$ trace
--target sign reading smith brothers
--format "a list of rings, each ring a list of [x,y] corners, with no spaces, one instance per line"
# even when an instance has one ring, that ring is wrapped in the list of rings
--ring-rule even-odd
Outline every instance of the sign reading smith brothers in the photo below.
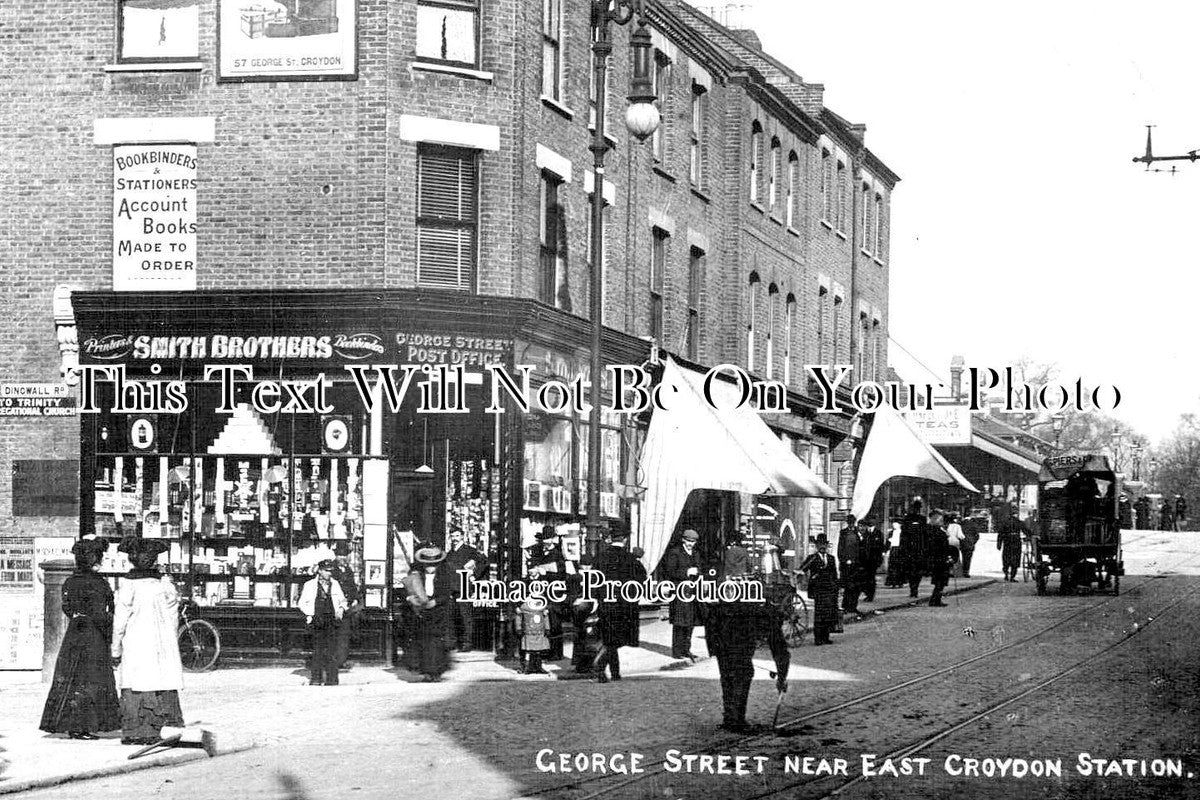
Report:
[[[143,291],[196,290],[196,223],[197,149],[195,145],[169,144],[141,144],[114,146],[113,239],[113,291]]]

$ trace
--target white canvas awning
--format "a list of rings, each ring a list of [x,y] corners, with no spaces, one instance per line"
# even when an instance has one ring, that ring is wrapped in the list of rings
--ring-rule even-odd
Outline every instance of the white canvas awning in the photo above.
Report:
[[[725,381],[712,381],[712,405],[703,397],[703,375],[666,360],[661,384],[676,388],[661,393],[667,408],[654,411],[641,458],[642,479],[648,487],[641,504],[640,541],[645,551],[643,562],[651,572],[665,551],[672,532],[689,494],[696,489],[724,490],[756,494],[835,498],[838,494],[800,461],[749,406],[734,407],[738,399],[738,389]]]
[[[900,476],[923,478],[942,483],[957,483],[973,493],[979,491],[940,454],[929,444],[923,440],[910,423],[888,406],[883,406],[874,413],[873,423],[867,438],[855,482],[852,513],[860,518],[868,513],[878,488],[889,478]]]

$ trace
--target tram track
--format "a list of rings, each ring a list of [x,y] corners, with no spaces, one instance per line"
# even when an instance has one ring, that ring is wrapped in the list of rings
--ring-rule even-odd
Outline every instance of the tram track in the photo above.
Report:
[[[773,745],[778,748],[778,734],[797,731],[808,722],[853,708],[862,708],[873,702],[929,683],[949,674],[961,671],[981,662],[988,661],[1017,648],[1043,639],[1049,634],[1085,615],[1103,608],[1166,576],[1152,575],[1126,588],[1122,595],[1110,595],[1087,605],[1031,633],[973,656],[930,671],[901,682],[789,719],[772,730],[733,738],[726,738],[694,751],[701,754],[727,752],[734,748]],[[595,800],[666,774],[666,758],[644,763],[644,772],[634,776],[614,775],[594,775],[571,782],[525,793],[530,797],[562,793],[576,800]],[[1027,695],[1068,675],[1129,639],[1128,634],[1078,664],[1059,672],[999,704],[997,708],[1016,702]],[[997,710],[990,707],[963,722],[920,741],[922,749]],[[1168,607],[1173,608],[1200,588],[1183,594]],[[787,788],[796,788],[824,778],[790,783]],[[770,797],[786,789],[777,789],[755,797]],[[1195,561],[1199,555],[1178,563],[1176,567]],[[589,794],[575,794],[571,790],[584,791],[594,788]]]

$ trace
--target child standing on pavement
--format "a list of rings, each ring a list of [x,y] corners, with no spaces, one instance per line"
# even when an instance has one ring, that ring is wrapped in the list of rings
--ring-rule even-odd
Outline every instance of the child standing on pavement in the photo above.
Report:
[[[546,674],[541,661],[550,651],[549,624],[545,598],[539,597],[530,597],[517,611],[515,618],[516,629],[521,638],[520,643],[522,670],[524,674]]]

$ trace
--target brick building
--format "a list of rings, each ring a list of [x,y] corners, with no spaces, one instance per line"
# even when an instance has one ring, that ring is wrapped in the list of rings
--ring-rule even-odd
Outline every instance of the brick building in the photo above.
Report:
[[[1,427],[0,542],[91,533],[165,535],[179,545],[169,558],[206,598],[283,612],[291,605],[293,556],[313,541],[347,540],[375,608],[383,609],[406,546],[455,524],[472,526],[500,572],[519,571],[521,545],[544,523],[569,529],[583,517],[586,418],[510,416],[482,421],[362,410],[342,368],[371,355],[383,363],[537,364],[534,383],[586,370],[591,166],[589,127],[595,113],[588,7],[574,0],[292,0],[252,4],[119,0],[113,5],[72,9],[32,1],[4,11],[7,27],[26,32],[8,54],[0,139],[5,307],[0,383],[51,384],[73,363],[127,366],[130,380],[185,382],[191,412],[132,421],[136,414],[5,418]],[[729,362],[788,385],[789,412],[769,419],[799,457],[844,490],[856,431],[849,413],[817,414],[817,392],[801,365],[853,363],[857,376],[880,377],[887,360],[888,210],[896,176],[863,145],[863,131],[822,106],[822,91],[764,52],[752,33],[726,29],[680,1],[663,0],[650,6],[661,130],[638,144],[621,125],[630,72],[629,27],[614,29],[607,122],[612,147],[600,190],[606,203],[605,358],[639,364],[656,344],[694,369]],[[246,386],[233,414],[202,414],[220,403],[202,369],[209,364],[249,363],[260,377],[299,381],[337,373],[331,414],[246,413]],[[605,419],[605,515],[629,518],[637,505],[639,423]],[[824,502],[781,500],[774,513],[801,534],[828,524]],[[750,497],[700,501],[687,515],[719,515],[718,529],[756,513]],[[268,432],[226,446],[231,422]],[[29,583],[27,568],[5,572],[18,589]],[[286,629],[270,646],[288,648]]]

